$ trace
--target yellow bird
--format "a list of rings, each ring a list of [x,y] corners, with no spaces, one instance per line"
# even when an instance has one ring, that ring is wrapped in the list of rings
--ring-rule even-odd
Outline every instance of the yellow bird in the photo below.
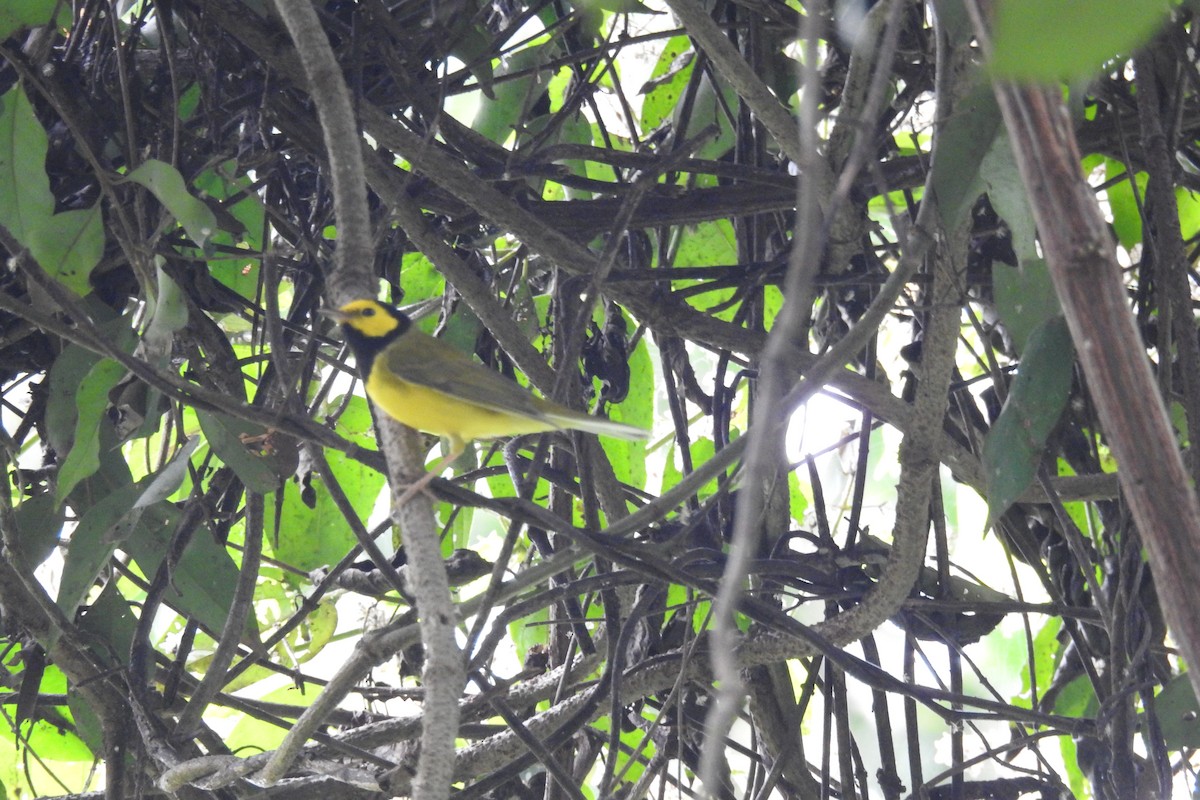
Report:
[[[365,382],[366,394],[382,412],[409,427],[446,438],[448,451],[437,467],[405,492],[402,501],[424,488],[443,468],[457,459],[471,440],[571,429],[627,439],[645,439],[649,433],[643,429],[575,411],[536,396],[513,381],[483,366],[456,348],[415,328],[407,315],[392,306],[370,299],[359,299],[325,314],[340,322]]]

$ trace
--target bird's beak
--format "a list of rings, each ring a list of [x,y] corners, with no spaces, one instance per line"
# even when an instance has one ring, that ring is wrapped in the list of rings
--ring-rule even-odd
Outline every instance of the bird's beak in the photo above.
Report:
[[[327,309],[323,308],[318,310],[318,313],[322,316],[332,319],[340,323],[346,323],[350,317],[341,311],[336,309]]]

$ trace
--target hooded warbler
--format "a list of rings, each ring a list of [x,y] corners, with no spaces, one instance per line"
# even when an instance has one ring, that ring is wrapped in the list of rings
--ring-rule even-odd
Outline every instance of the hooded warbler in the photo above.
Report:
[[[581,413],[536,396],[513,381],[485,367],[460,350],[415,328],[407,315],[390,305],[363,298],[324,313],[340,322],[364,380],[367,395],[382,412],[411,428],[445,437],[450,447],[435,469],[405,493],[405,498],[423,487],[446,466],[455,461],[471,440],[571,429],[629,439],[647,438],[648,431],[603,418]]]

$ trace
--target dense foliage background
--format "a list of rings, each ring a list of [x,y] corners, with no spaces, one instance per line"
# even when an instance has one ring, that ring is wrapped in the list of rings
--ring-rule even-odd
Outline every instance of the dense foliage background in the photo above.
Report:
[[[1035,79],[1062,87],[1088,179],[1111,224],[1130,304],[1184,449],[1200,424],[1200,357],[1195,330],[1200,114],[1194,5],[998,3],[993,40],[971,35],[993,10],[951,0],[829,4],[815,0],[550,0],[366,0],[316,4],[363,130],[378,292],[481,361],[563,402],[653,430],[647,443],[557,435],[483,444],[436,487],[440,541],[457,600],[467,670],[455,770],[457,797],[676,797],[705,788],[716,797],[1156,797],[1192,790],[1197,704],[1174,651],[1090,392],[1077,369],[989,79]],[[261,770],[305,710],[305,750],[277,757],[279,797],[405,794],[418,757],[424,663],[401,531],[393,526],[370,409],[336,330],[320,315],[339,238],[321,129],[292,41],[270,8],[254,0],[18,0],[0,11],[0,447],[7,490],[0,493],[0,783],[11,797],[92,792],[226,797],[262,792]],[[704,729],[714,698],[713,655],[728,657],[743,681],[732,728]],[[733,624],[713,645],[713,598],[738,547],[749,571]],[[929,549],[913,585],[891,570],[908,501]],[[753,429],[768,469],[739,471]],[[933,342],[939,308],[953,322],[949,337]],[[912,483],[917,463],[941,473]]]

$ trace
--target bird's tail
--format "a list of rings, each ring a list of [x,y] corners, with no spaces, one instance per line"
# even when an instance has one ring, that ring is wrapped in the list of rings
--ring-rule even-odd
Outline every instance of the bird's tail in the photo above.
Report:
[[[638,427],[614,421],[603,417],[572,413],[570,414],[552,412],[546,414],[546,418],[554,424],[564,429],[573,429],[606,436],[632,440],[641,440],[649,437],[649,431]]]

